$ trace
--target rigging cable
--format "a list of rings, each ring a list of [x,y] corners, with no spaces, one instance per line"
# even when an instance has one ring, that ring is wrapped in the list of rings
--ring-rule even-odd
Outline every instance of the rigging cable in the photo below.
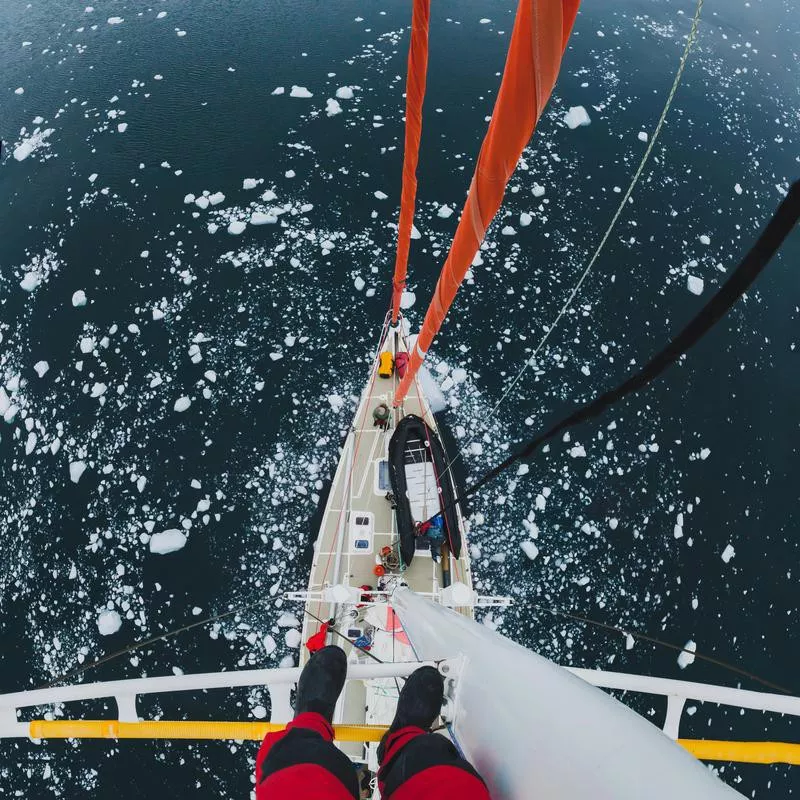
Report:
[[[604,630],[640,639],[671,650],[689,654],[695,658],[715,665],[749,679],[766,687],[791,696],[796,694],[790,689],[763,678],[751,672],[723,660],[700,653],[643,633],[599,621],[591,618],[538,604],[528,601],[526,604],[543,611],[575,621],[588,624]]]
[[[672,85],[661,113],[647,147],[626,191],[621,200],[607,228],[584,270],[561,307],[552,323],[545,328],[545,332],[530,357],[526,358],[521,368],[490,411],[484,418],[481,432],[486,430],[489,422],[535,361],[553,331],[571,307],[573,302],[600,255],[619,219],[643,171],[658,138],[682,78],[689,55],[697,36],[700,14],[705,0],[698,0],[690,31]],[[446,471],[450,469],[452,465],[478,437],[476,433],[459,451],[448,464]]]
[[[67,679],[79,676],[89,670],[146,646],[169,638],[178,634],[203,625],[229,617],[263,604],[268,599],[272,601],[271,597],[238,607],[229,611],[214,615],[167,632],[136,642],[129,646],[109,654],[89,663],[63,674],[37,689],[51,688]]]
[[[452,506],[461,503],[518,461],[531,458],[543,443],[569,428],[594,418],[627,396],[635,393],[648,386],[670,366],[675,363],[717,323],[742,296],[771,260],[800,218],[800,179],[791,185],[786,195],[758,239],[719,290],[683,329],[660,351],[647,362],[644,367],[615,388],[580,406],[568,416],[546,431],[533,438],[518,451],[487,472],[475,483],[444,507],[442,513]]]
[[[531,457],[541,444],[570,427],[594,418],[625,397],[646,387],[681,357],[711,329],[746,291],[767,265],[800,218],[800,179],[791,186],[761,235],[720,289],[669,344],[649,360],[642,369],[615,388],[578,407],[574,412],[551,428],[528,442],[522,450],[510,456],[488,472],[462,495],[463,499],[473,494],[516,462]]]

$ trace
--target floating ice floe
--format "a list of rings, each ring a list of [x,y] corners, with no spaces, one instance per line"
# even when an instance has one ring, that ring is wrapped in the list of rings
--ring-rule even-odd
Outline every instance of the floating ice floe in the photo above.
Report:
[[[342,108],[340,104],[337,100],[332,98],[328,98],[326,102],[326,113],[329,118],[336,115],[342,113]]]
[[[168,529],[161,532],[153,534],[150,538],[149,545],[150,552],[157,554],[167,554],[181,549],[185,546],[187,539],[186,535],[181,531],[177,529]]]
[[[696,644],[693,640],[689,640],[685,645],[683,651],[678,656],[677,661],[679,668],[684,669],[695,661]]]
[[[81,307],[87,305],[87,298],[85,292],[82,290],[77,290],[72,294],[71,302],[73,307]]]
[[[191,404],[191,399],[187,396],[182,396],[175,401],[174,406],[174,410],[177,412],[181,412],[185,411],[189,408]]]
[[[687,287],[688,291],[695,295],[701,295],[704,289],[704,280],[701,278],[690,274],[687,278]]]
[[[352,86],[342,86],[337,89],[335,94],[338,99],[353,99],[354,93]]]
[[[573,106],[575,107],[570,107],[564,115],[563,119],[565,123],[571,130],[581,126],[585,126],[589,125],[591,121],[586,109],[582,106]]]
[[[97,625],[100,634],[106,636],[114,634],[121,628],[122,620],[118,612],[114,610],[105,609],[98,614]]]
[[[78,483],[86,468],[86,463],[81,460],[70,462],[69,467],[70,480],[74,483]]]
[[[303,86],[293,85],[290,92],[290,97],[295,98],[309,98],[313,97],[313,93]]]
[[[735,556],[735,551],[734,547],[729,543],[722,552],[721,557],[724,563],[729,563],[731,559]]]
[[[49,365],[47,361],[41,360],[34,364],[34,370],[37,374],[40,379],[46,374],[49,369]]]
[[[452,208],[445,204],[442,204],[437,211],[437,215],[441,218],[447,219],[454,213]]]
[[[520,546],[526,556],[531,560],[535,560],[539,554],[539,550],[535,543],[531,541],[525,541],[520,544]]]

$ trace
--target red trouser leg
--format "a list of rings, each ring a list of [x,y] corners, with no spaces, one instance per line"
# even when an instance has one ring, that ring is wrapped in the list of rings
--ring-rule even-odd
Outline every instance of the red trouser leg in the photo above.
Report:
[[[256,799],[264,800],[358,800],[359,795],[357,775],[351,760],[333,745],[333,731],[331,725],[319,714],[308,712],[299,715],[281,732],[268,734],[262,743],[256,759]]]
[[[383,800],[485,800],[490,800],[490,796],[484,783],[472,766],[462,758],[453,744],[443,736],[432,734],[415,727],[405,727],[391,734],[385,742],[378,778]]]

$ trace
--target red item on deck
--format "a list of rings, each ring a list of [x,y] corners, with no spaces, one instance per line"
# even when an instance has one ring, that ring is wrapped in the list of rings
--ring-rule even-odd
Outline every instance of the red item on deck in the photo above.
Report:
[[[320,630],[309,638],[306,643],[306,646],[310,653],[313,653],[325,647],[327,635],[329,628],[329,624],[325,622],[320,626]]]
[[[402,379],[405,375],[409,360],[409,356],[407,352],[398,352],[395,357],[395,370],[398,376]]]

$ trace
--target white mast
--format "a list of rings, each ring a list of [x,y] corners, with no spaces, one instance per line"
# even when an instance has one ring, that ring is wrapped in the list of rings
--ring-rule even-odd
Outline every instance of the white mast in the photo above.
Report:
[[[446,715],[451,731],[462,751],[485,779],[494,800],[587,800],[677,800],[721,800],[741,797],[652,724],[621,703],[562,668],[469,619],[401,587],[391,599],[418,658],[428,661],[450,659]]]

